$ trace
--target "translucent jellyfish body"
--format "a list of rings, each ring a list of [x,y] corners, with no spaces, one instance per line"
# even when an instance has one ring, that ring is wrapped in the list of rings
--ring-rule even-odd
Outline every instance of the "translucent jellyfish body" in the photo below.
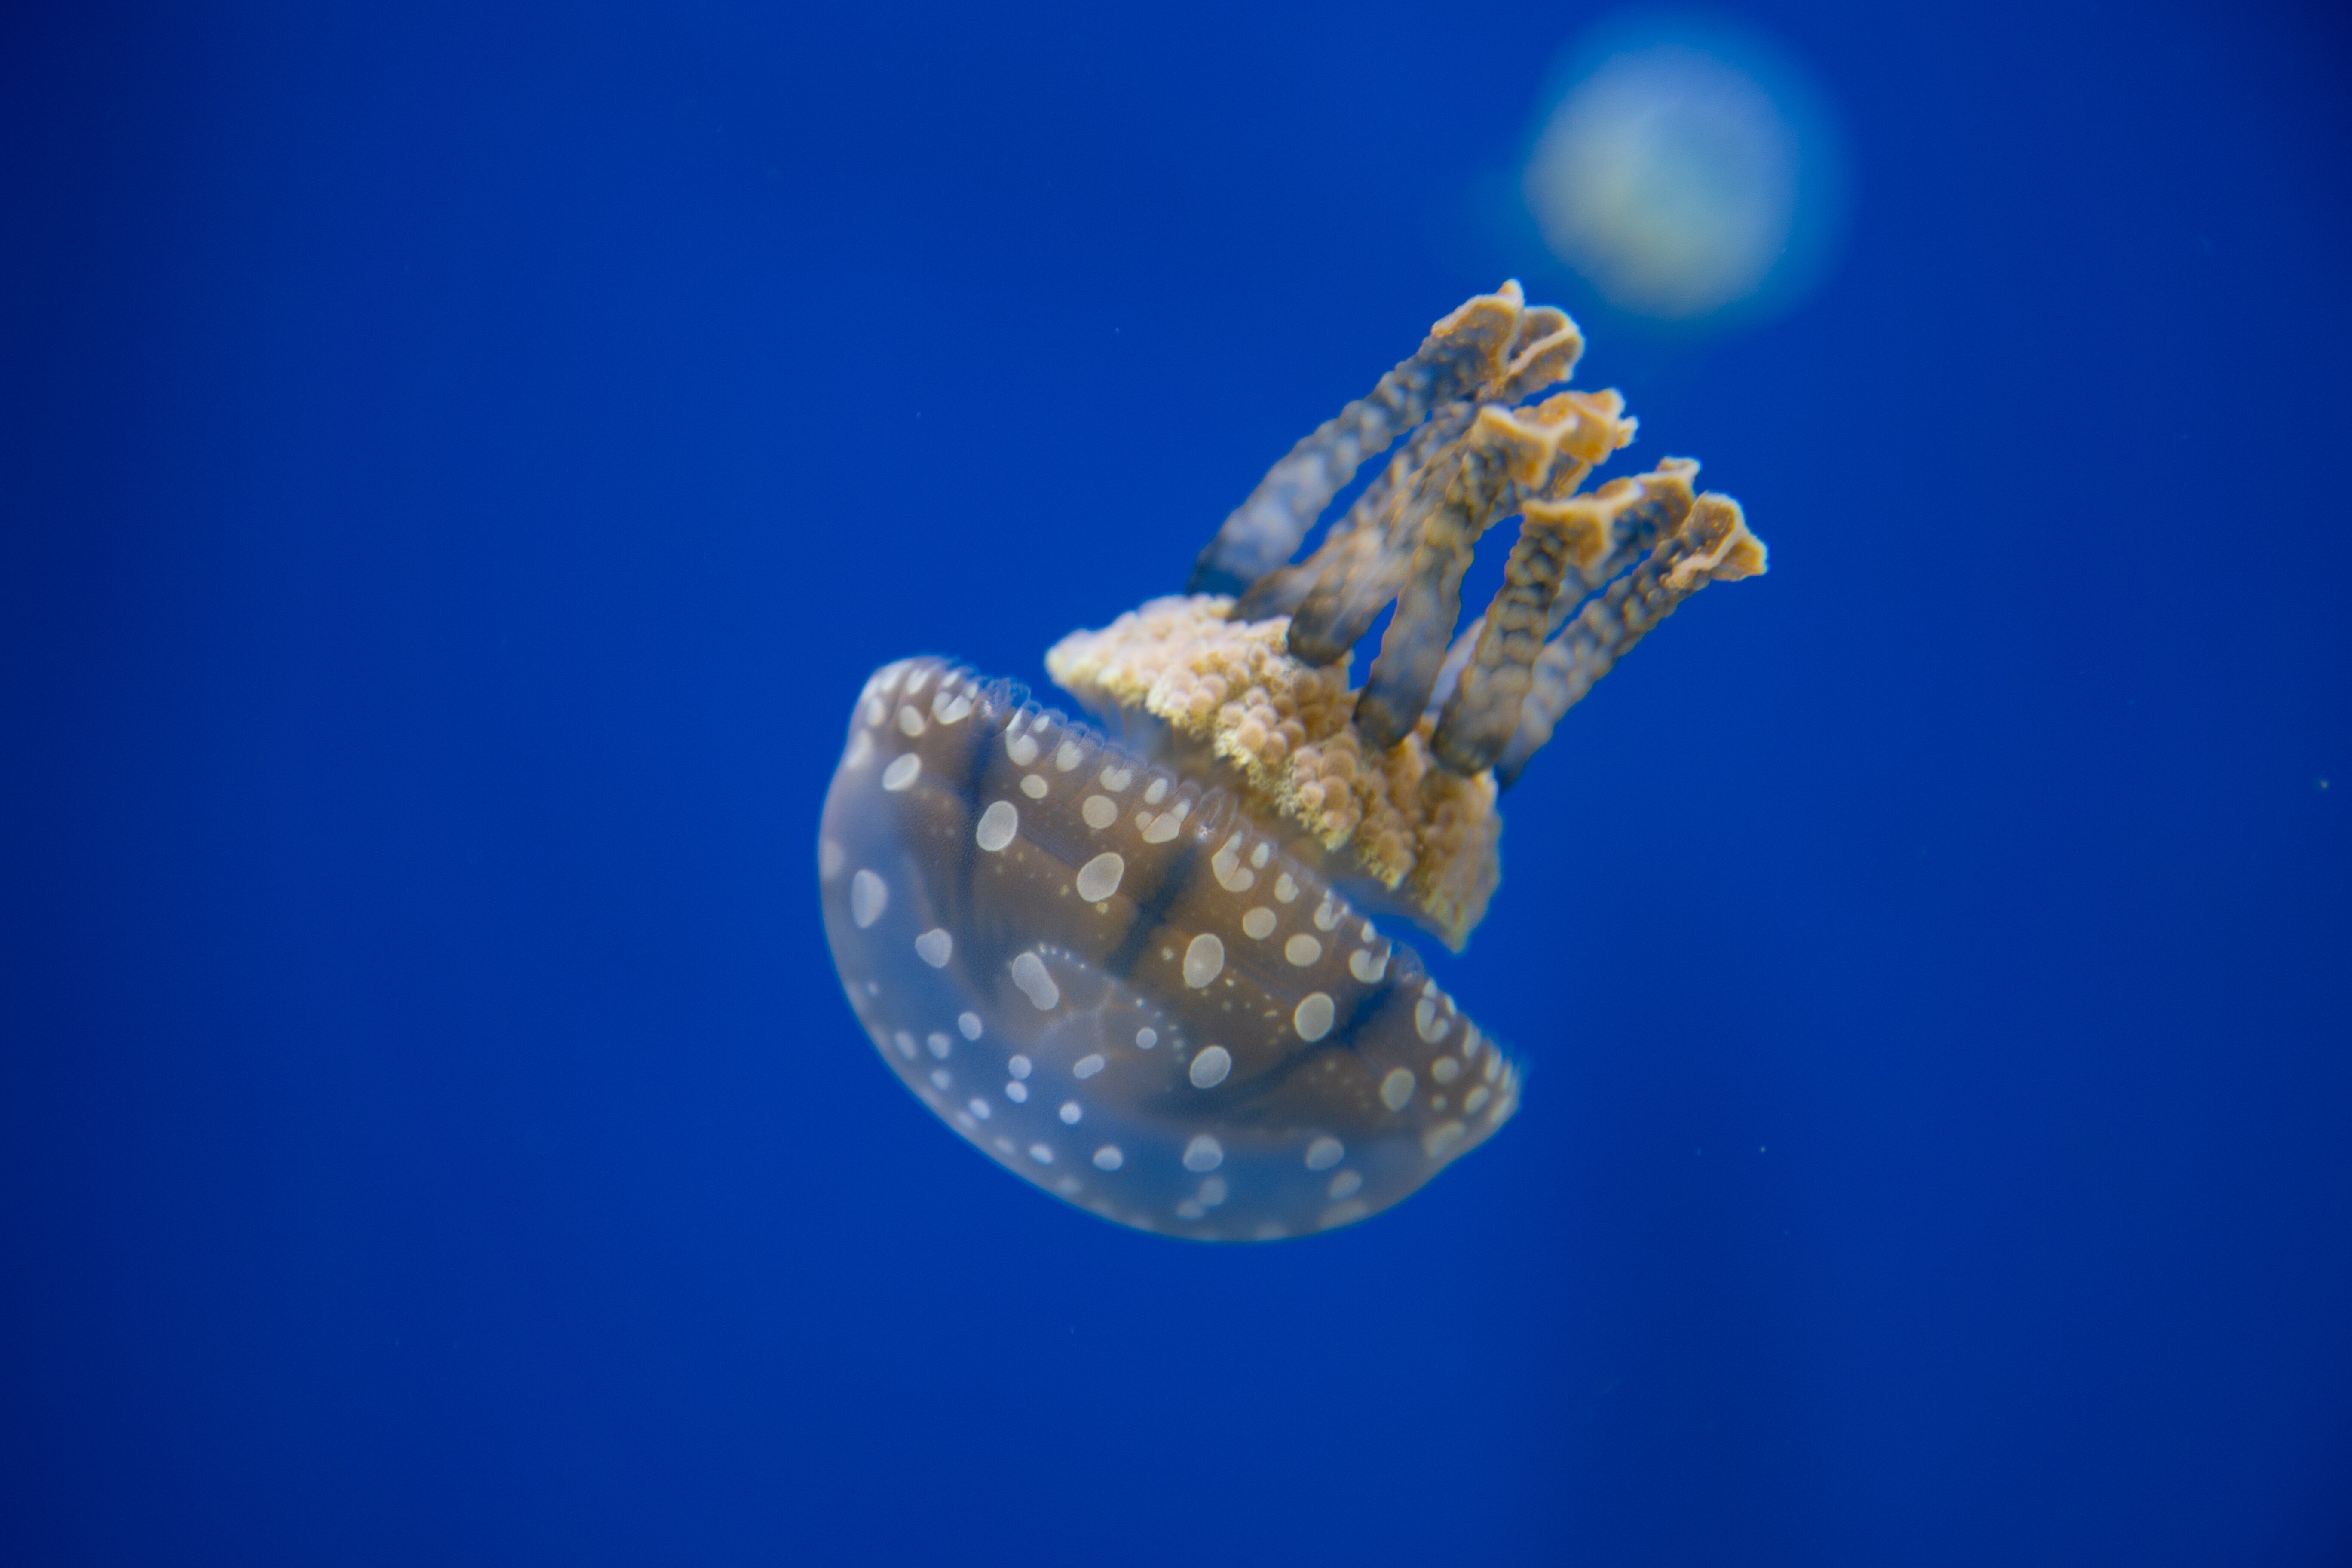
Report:
[[[1346,1224],[1402,1199],[1507,1121],[1517,1102],[1517,1070],[1426,976],[1422,965],[1239,809],[1234,799],[1107,743],[1097,734],[936,660],[885,668],[862,694],[822,818],[819,869],[826,929],[848,996],[882,1057],[913,1092],[991,1158],[1044,1189],[1121,1224],[1202,1239],[1273,1239]]]
[[[938,658],[882,668],[859,695],[820,826],[819,871],[827,936],[849,1000],[882,1058],[918,1098],[988,1156],[1045,1190],[1122,1225],[1202,1240],[1271,1240],[1344,1226],[1401,1201],[1503,1125],[1518,1105],[1519,1070],[1367,911],[1403,916],[1457,949],[1485,915],[1500,877],[1498,802],[1565,713],[1645,635],[1704,586],[1763,572],[1765,552],[1729,498],[1694,491],[1696,463],[1677,458],[1580,495],[1586,476],[1634,437],[1617,393],[1555,393],[1582,350],[1575,324],[1507,284],[1437,321],[1418,351],[1276,464],[1199,557],[1191,594],[1158,600],[1054,646],[1047,669],[1081,704],[1118,727],[1122,744]],[[1484,534],[1517,517],[1504,587],[1463,626],[1463,577]],[[1310,554],[1294,561],[1319,516],[1369,458],[1400,448]],[[1365,685],[1350,685],[1353,647],[1395,605]]]
[[[1822,94],[1798,61],[1760,36],[1717,19],[1634,12],[1603,23],[1588,37],[1566,88],[1549,107],[1523,173],[1521,193],[1549,250],[1589,280],[1610,303],[1633,314],[1684,322],[1776,313],[1808,293],[1836,248],[1845,184],[1842,138]]]

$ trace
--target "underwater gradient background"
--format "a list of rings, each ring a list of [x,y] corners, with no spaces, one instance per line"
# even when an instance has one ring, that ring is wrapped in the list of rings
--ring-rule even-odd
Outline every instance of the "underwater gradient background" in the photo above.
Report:
[[[1601,686],[1510,799],[1504,893],[1447,984],[1533,1065],[1518,1121],[1403,1207],[1345,1235],[1262,1249],[1195,1249],[1104,1226],[992,1170],[882,1071],[840,997],[819,926],[812,836],[857,682],[885,658],[935,649],[1040,684],[1047,641],[1180,583],[1194,552],[1271,460],[1498,277],[1463,195],[1522,153],[1552,58],[1597,13],[1570,7],[9,6],[0,23],[0,1546],[7,1563],[2321,1564],[2352,1560],[2352,543],[2344,500],[2352,396],[2352,45],[2333,6],[1992,2],[1969,7],[1796,3],[1743,10],[1818,74],[1852,148],[1852,224],[1822,290],[1777,321],[1706,336],[1642,328],[1532,276],[1589,328],[1583,384],[1620,384],[1643,423],[1635,458],[1696,453],[1772,545],[1771,576],[1705,595]]]

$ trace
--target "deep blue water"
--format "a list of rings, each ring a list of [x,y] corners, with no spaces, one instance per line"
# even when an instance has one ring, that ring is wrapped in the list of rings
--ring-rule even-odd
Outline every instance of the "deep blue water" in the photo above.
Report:
[[[1460,193],[1517,153],[1550,59],[1591,13],[1390,7],[840,11],[676,6],[9,7],[0,28],[0,1553],[12,1563],[2321,1563],[2352,1560],[2352,546],[2342,500],[2352,356],[2352,46],[2330,6],[1993,3],[1958,8],[1799,3],[1745,11],[1811,65],[1844,121],[1855,195],[1843,257],[1808,304],[1744,332],[1667,335],[1589,310],[1585,383],[1625,389],[1647,454],[1696,452],[1773,547],[1770,576],[1706,594],[1604,681],[1510,799],[1506,889],[1448,985],[1533,1064],[1517,1121],[1402,1208],[1342,1235],[1263,1249],[1200,1249],[1114,1229],[1004,1178],[938,1125],[878,1067],[837,991],[814,897],[814,822],[858,680],[883,658],[935,649],[1040,684],[1047,642],[1180,582],[1194,551],[1270,461],[1496,275],[1459,232]]]

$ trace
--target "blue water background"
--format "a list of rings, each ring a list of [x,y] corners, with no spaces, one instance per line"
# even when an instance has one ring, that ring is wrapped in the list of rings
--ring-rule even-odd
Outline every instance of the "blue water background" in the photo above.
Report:
[[[2352,546],[2344,501],[2352,354],[2352,48],[2332,6],[1991,2],[1965,7],[1798,3],[1745,11],[1812,66],[1844,120],[1856,198],[1843,258],[1809,304],[1753,331],[1686,338],[1592,314],[1584,383],[1624,387],[1647,460],[1696,453],[1772,546],[1770,576],[1706,594],[1600,687],[1508,802],[1507,885],[1449,984],[1533,1066],[1517,1122],[1401,1209],[1344,1235],[1265,1249],[1197,1249],[1112,1228],[1003,1177],[924,1113],[877,1063],[837,993],[814,896],[814,823],[857,681],[886,658],[934,649],[1039,683],[1048,640],[1163,590],[1268,462],[1498,275],[1462,237],[1461,193],[1521,147],[1547,68],[1592,12],[1437,7],[11,6],[0,20],[0,1554],[11,1563],[2313,1564],[2352,1560]]]

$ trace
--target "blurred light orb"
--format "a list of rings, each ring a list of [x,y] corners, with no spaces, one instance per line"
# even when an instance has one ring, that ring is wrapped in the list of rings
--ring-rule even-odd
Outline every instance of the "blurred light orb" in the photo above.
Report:
[[[1696,321],[1782,288],[1820,247],[1798,243],[1825,226],[1835,174],[1832,133],[1792,70],[1701,33],[1680,38],[1654,34],[1641,41],[1622,37],[1572,81],[1544,121],[1524,170],[1522,194],[1549,248],[1621,310],[1665,321]]]

